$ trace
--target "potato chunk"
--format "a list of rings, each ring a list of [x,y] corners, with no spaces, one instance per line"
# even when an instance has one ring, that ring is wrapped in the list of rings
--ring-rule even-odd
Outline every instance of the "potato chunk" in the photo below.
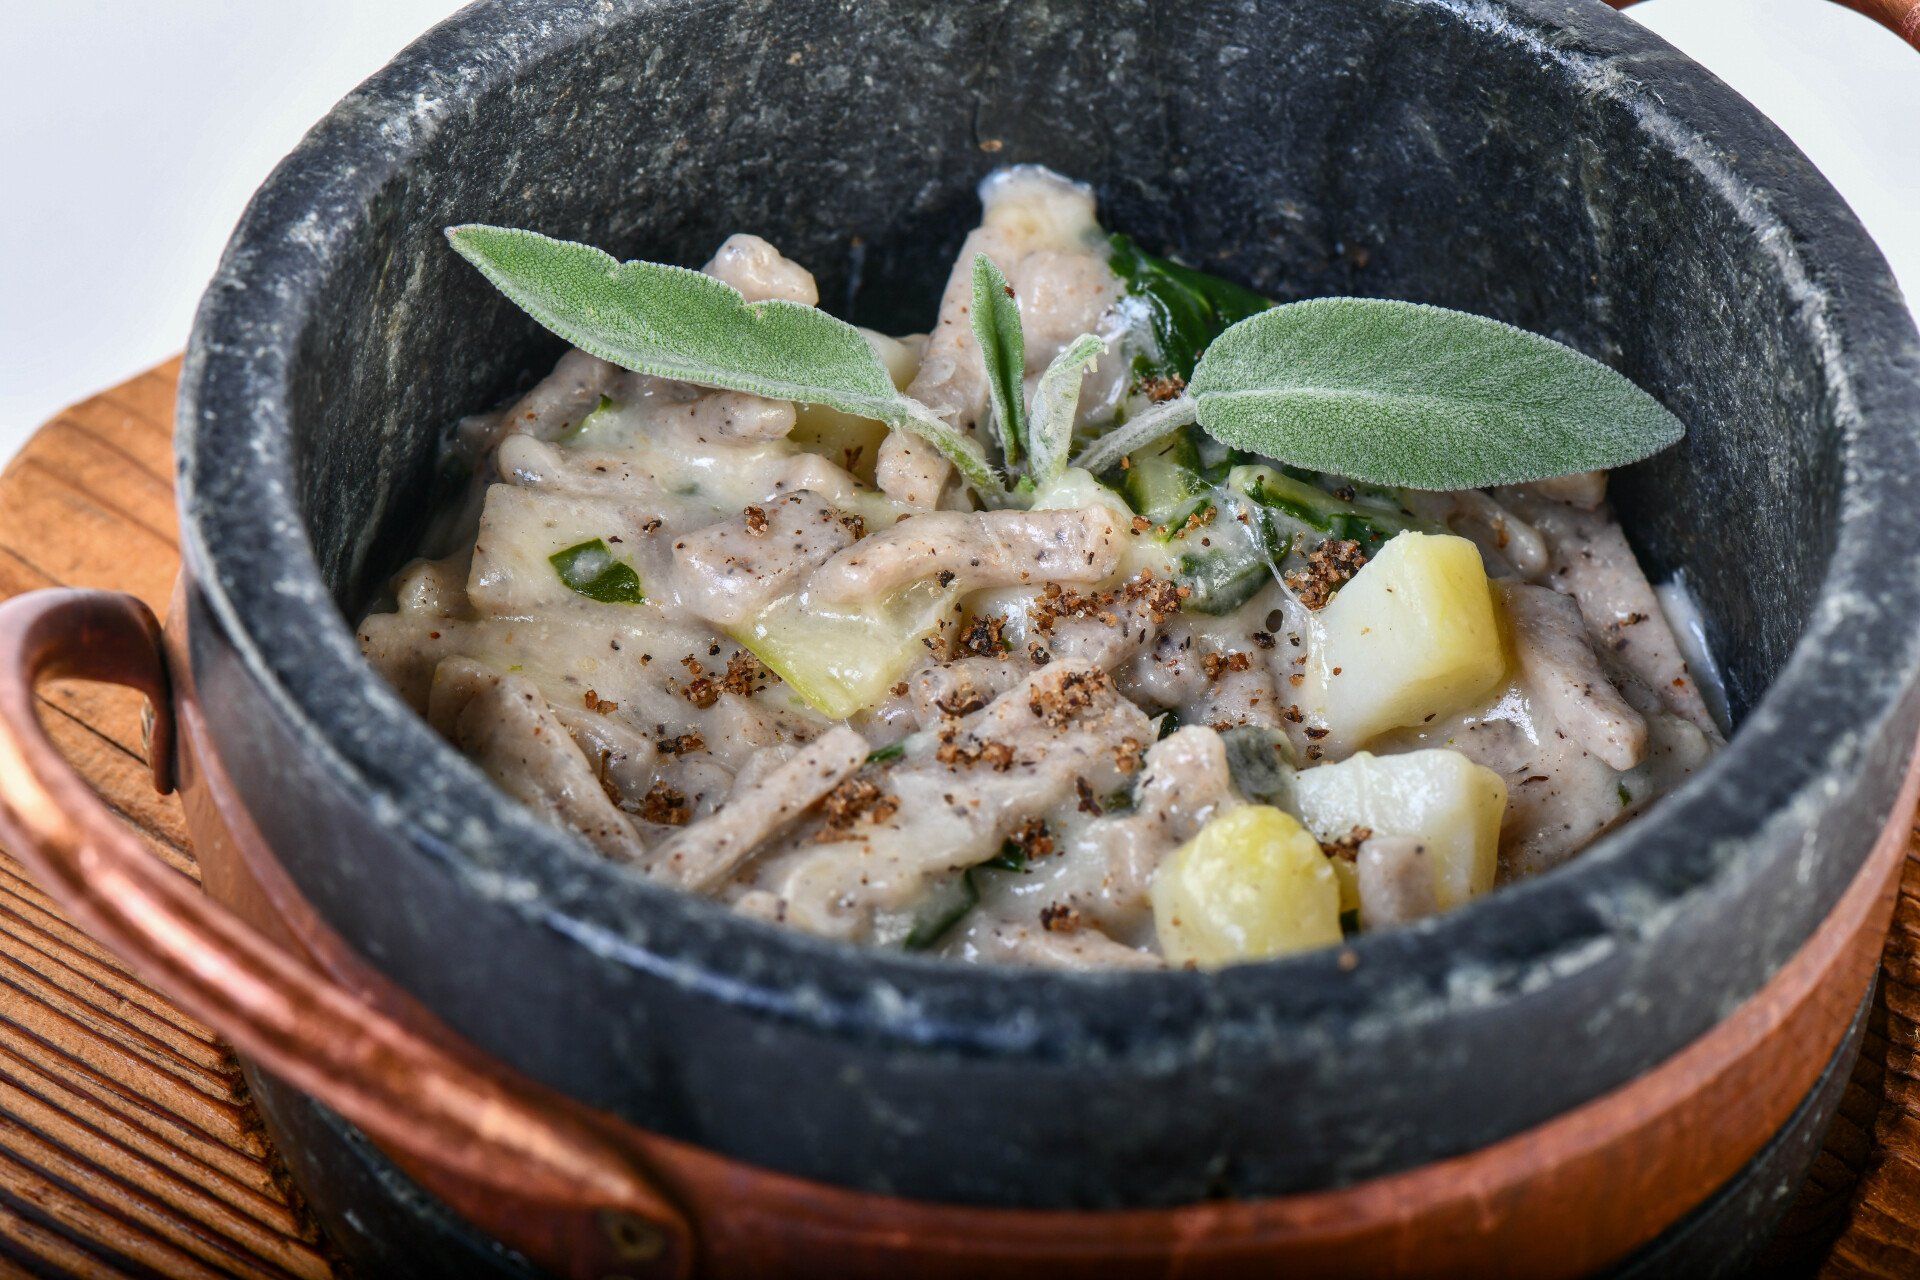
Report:
[[[1325,747],[1329,755],[1340,755],[1391,729],[1414,726],[1470,705],[1494,691],[1509,667],[1507,651],[1480,554],[1471,541],[1455,536],[1403,532],[1389,541],[1313,620],[1314,643],[1303,704],[1314,709],[1330,732]]]
[[[1316,841],[1291,815],[1271,806],[1251,804],[1215,817],[1158,868],[1149,890],[1158,942],[1169,963],[1213,967],[1339,943],[1340,891],[1332,865]]]
[[[1492,888],[1497,868],[1498,838],[1506,803],[1506,785],[1499,775],[1452,750],[1430,749],[1382,757],[1362,752],[1345,761],[1304,770],[1295,776],[1294,800],[1302,821],[1315,837],[1330,842],[1348,838],[1359,828],[1375,836],[1412,836],[1427,845],[1436,902],[1444,911]]]
[[[876,703],[929,651],[927,643],[951,614],[952,593],[929,581],[914,584],[874,602],[849,606],[825,605],[801,591],[779,598],[743,624],[728,632],[780,677],[808,704],[830,719],[843,720]]]

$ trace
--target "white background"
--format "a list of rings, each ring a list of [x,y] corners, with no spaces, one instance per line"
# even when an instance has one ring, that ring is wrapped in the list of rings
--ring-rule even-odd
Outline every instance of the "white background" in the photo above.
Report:
[[[245,201],[273,165],[332,103],[421,31],[459,6],[451,0],[0,0],[0,459],[10,455],[37,424],[67,404],[162,359],[183,346],[195,302]],[[1822,0],[1651,0],[1632,12],[1741,91],[1784,128],[1848,198],[1901,276],[1909,297],[1920,299],[1920,149],[1911,127],[1920,117],[1920,56],[1866,19]]]

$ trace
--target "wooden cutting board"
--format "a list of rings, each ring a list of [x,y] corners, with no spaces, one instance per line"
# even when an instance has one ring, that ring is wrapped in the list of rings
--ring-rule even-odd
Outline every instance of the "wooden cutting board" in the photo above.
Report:
[[[258,1124],[230,1055],[213,1033],[171,1008],[71,925],[0,850],[0,1280],[19,1276],[325,1278],[336,1273]],[[0,477],[0,598],[47,585],[92,586],[130,591],[163,612],[178,565],[172,486],[171,426],[178,362],[174,360],[74,407],[43,427]],[[1819,1242],[1825,1277],[1920,1277],[1920,843],[1918,838],[1908,862],[1862,1057],[1809,1185],[1789,1215],[1782,1237]],[[62,683],[45,690],[42,715],[56,740],[156,855],[192,878],[197,872],[176,799],[155,796],[145,773],[137,696],[125,690]]]

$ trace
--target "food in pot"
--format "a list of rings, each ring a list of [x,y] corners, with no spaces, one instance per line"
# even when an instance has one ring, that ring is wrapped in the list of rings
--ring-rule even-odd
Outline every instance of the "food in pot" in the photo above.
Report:
[[[1723,743],[1665,613],[1607,506],[1603,471],[1449,491],[1350,481],[1222,442],[1246,397],[1229,387],[1208,417],[1214,341],[1270,314],[1266,298],[1152,255],[1100,228],[1089,191],[1045,170],[1021,166],[993,174],[927,334],[862,336],[893,386],[870,392],[878,418],[739,388],[787,388],[751,350],[702,386],[574,350],[516,403],[460,424],[476,484],[358,631],[366,656],[438,731],[510,795],[638,873],[719,900],[740,913],[824,936],[984,962],[1084,968],[1227,964],[1334,944],[1357,931],[1407,926],[1566,860],[1676,785]],[[803,324],[820,299],[813,275],[764,239],[735,234],[702,269],[745,324]],[[566,296],[545,303],[489,274],[561,333]],[[686,272],[645,278],[704,297]]]

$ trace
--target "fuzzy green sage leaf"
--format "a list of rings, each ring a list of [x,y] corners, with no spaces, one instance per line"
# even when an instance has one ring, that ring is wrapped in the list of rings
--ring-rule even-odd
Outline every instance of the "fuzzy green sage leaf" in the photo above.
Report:
[[[1381,299],[1321,298],[1275,307],[1234,324],[1205,351],[1188,386],[1201,427],[1220,441],[1292,464],[1378,484],[1435,490],[1472,489],[1626,465],[1674,444],[1685,432],[1678,419],[1645,391],[1605,365],[1550,339],[1492,319],[1425,305]]]
[[[595,538],[550,555],[549,561],[564,584],[577,593],[599,602],[613,604],[638,604],[645,601],[638,575],[630,565],[614,557],[607,543],[603,539]]]
[[[1189,396],[1181,396],[1153,405],[1092,441],[1072,463],[1097,475],[1120,462],[1123,457],[1195,422],[1198,410],[1196,402]]]
[[[1004,497],[1004,487],[977,444],[895,389],[885,368],[858,329],[814,307],[779,299],[749,303],[731,285],[687,268],[638,261],[622,263],[596,248],[523,230],[470,224],[446,229],[449,243],[496,287],[542,325],[581,349],[627,369],[655,376],[778,399],[825,406],[911,430],[932,442],[983,496]]]
[[[1067,466],[1081,389],[1086,374],[1106,350],[1104,341],[1095,334],[1082,334],[1067,345],[1042,373],[1036,384],[1029,424],[1030,463],[1028,471],[1035,484],[1045,484],[1057,478]]]
[[[1024,335],[1015,293],[1002,272],[985,253],[976,253],[972,266],[973,303],[970,315],[971,328],[983,358],[994,417],[1000,435],[1005,463],[1010,468],[1028,452],[1026,408],[1024,398],[1025,356]]]
[[[1128,236],[1117,232],[1109,237],[1109,267],[1124,285],[1127,295],[1145,302],[1158,358],[1143,357],[1135,372],[1189,378],[1202,353],[1229,325],[1274,306],[1271,300],[1240,285],[1141,250]]]

